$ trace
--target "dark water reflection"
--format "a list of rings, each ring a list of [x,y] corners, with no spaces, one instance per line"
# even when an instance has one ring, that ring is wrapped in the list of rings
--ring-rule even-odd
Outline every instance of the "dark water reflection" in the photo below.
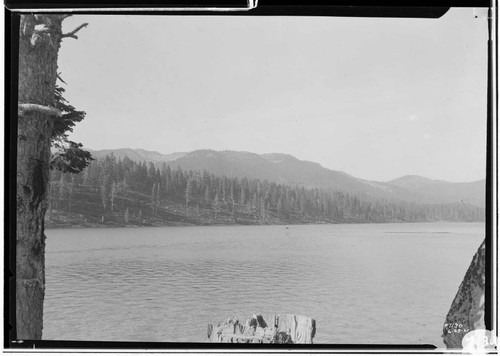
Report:
[[[317,319],[316,343],[428,343],[442,346],[440,335],[443,321],[471,259],[483,238],[484,228],[482,224],[435,224],[332,225],[304,226],[257,226],[140,228],[49,230],[47,242],[47,275],[44,339],[205,342],[207,324],[235,316],[243,319],[255,313],[290,313],[306,315]]]

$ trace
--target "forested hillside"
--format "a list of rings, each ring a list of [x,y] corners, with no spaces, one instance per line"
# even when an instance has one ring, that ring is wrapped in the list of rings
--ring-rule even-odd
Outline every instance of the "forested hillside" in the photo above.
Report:
[[[484,219],[484,209],[465,203],[435,204],[419,204],[411,202],[361,199],[345,192],[272,182],[265,180],[231,177],[211,174],[206,171],[183,170],[178,167],[170,167],[166,162],[156,167],[153,163],[135,162],[126,157],[119,160],[111,154],[102,159],[95,160],[80,174],[63,173],[55,170],[51,172],[50,204],[46,219],[48,227],[93,226],[159,225],[192,224],[200,225],[223,224],[288,224],[313,223],[419,222],[428,221],[480,221]]]
[[[424,177],[414,176],[405,176],[388,182],[372,181],[355,177],[345,172],[329,169],[315,162],[301,160],[288,154],[277,153],[259,154],[242,151],[218,151],[206,149],[187,152],[179,152],[167,154],[139,149],[123,148],[91,151],[93,158],[102,159],[112,153],[118,159],[127,157],[135,162],[151,162],[160,168],[163,162],[174,168],[180,167],[184,171],[196,170],[209,172],[219,176],[266,180],[282,184],[297,185],[309,188],[329,189],[346,193],[364,200],[376,200],[405,201],[423,204],[438,204],[464,202],[484,208],[485,204],[485,180],[473,182],[461,183],[433,180]]]

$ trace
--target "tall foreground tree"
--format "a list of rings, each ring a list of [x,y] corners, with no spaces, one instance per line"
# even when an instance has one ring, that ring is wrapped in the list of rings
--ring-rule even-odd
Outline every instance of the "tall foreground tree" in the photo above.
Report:
[[[54,122],[64,116],[56,97],[57,61],[61,40],[66,37],[77,38],[75,34],[87,24],[83,24],[68,34],[62,34],[62,21],[70,15],[43,15],[21,15],[19,34],[18,140],[17,145],[17,214],[16,227],[17,231],[16,242],[16,308],[17,338],[38,340],[42,338],[43,320],[43,304],[45,284],[45,249],[44,218],[47,208],[47,200],[49,177],[49,169],[51,165],[51,139],[54,135]]]

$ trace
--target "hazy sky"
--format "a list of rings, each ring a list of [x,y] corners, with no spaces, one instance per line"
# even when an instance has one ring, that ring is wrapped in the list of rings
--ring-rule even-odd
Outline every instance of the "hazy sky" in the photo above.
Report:
[[[457,182],[483,179],[485,175],[487,24],[485,19],[474,19],[473,9],[451,9],[442,19],[420,19],[272,17],[75,16],[64,21],[64,30],[69,31],[85,21],[90,25],[78,33],[79,40],[65,39],[60,50],[59,69],[68,85],[66,97],[77,109],[87,111],[87,118],[77,126],[71,138],[92,149],[117,148],[140,148],[167,153],[205,149],[288,153],[300,159],[315,161],[330,169],[341,170],[360,178],[376,180],[390,180],[406,174],[414,174]]]

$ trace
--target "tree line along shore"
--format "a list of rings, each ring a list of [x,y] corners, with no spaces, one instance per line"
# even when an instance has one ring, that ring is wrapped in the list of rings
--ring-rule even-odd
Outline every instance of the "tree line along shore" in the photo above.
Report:
[[[128,158],[118,159],[111,154],[102,159],[94,160],[82,173],[72,174],[52,169],[50,179],[50,197],[46,220],[46,227],[139,226],[191,225],[274,224],[423,222],[438,221],[484,221],[484,209],[466,203],[425,204],[402,201],[379,200],[351,195],[344,192],[279,183],[257,179],[228,177],[203,171],[184,170],[170,167],[167,163],[156,165],[151,162],[135,162]]]

